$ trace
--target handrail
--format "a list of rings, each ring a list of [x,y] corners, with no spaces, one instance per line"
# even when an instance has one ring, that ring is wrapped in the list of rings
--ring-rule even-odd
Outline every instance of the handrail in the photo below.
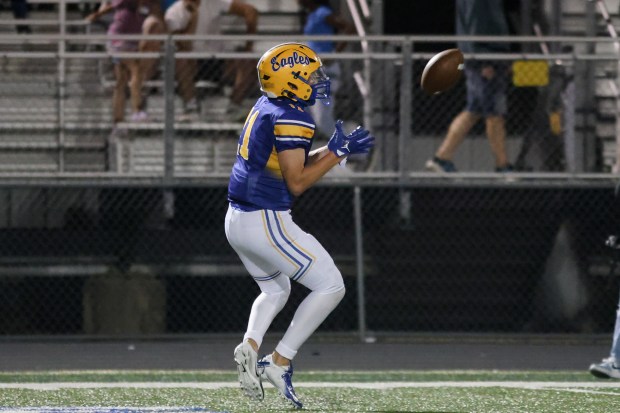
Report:
[[[62,3],[69,4],[83,4],[85,3],[94,4],[102,2],[99,0],[28,0],[29,5],[30,4],[56,4],[61,5]]]
[[[63,24],[60,20],[44,19],[32,19],[6,19],[0,20],[0,26],[6,26],[23,25],[25,24],[33,26],[60,26]],[[87,26],[91,24],[91,23],[85,20],[79,19],[81,20],[76,19],[74,20],[66,20],[63,25],[70,26]]]
[[[364,105],[363,108],[363,112],[364,124],[369,125],[371,124],[371,114],[372,110],[370,102],[368,98],[371,86],[369,81],[370,77],[371,67],[369,59],[365,58],[363,66],[363,75],[361,70],[355,70],[353,73],[353,78],[360,94],[363,98]],[[368,40],[365,40],[366,35],[366,31],[364,25],[360,16],[354,0],[347,0],[349,11],[353,19],[357,34],[364,39],[360,41],[361,47],[363,52],[367,53],[369,50]]]
[[[219,35],[144,35],[140,34],[130,35],[85,34],[20,34],[10,33],[8,34],[0,34],[0,40],[23,42],[24,40],[33,41],[70,41],[78,43],[99,40],[117,39],[122,40],[137,40],[146,39],[158,41],[164,41],[171,36],[175,40],[221,40],[238,41],[242,40],[259,41],[281,41],[285,39],[289,41],[325,41],[334,40],[334,35],[307,35],[295,34],[285,35],[257,34],[239,35],[235,34]],[[416,43],[447,43],[459,41],[502,43],[537,43],[541,41],[579,44],[600,43],[616,43],[618,39],[601,36],[588,37],[570,36],[544,36],[540,37],[535,35],[519,36],[513,36],[427,35],[363,35],[337,35],[337,41],[360,42],[364,40],[370,42],[401,42],[408,41]],[[24,23],[23,19],[20,23]]]
[[[614,45],[617,53],[620,55],[620,39],[612,21],[611,16],[608,10],[606,5],[603,1],[599,0],[595,0],[597,4],[598,9],[606,24],[607,29],[610,36],[614,41]]]
[[[105,51],[97,52],[66,51],[62,52],[37,52],[15,51],[0,51],[0,57],[60,58],[72,58],[97,59],[113,57],[139,59],[149,59],[161,57],[163,53],[153,52],[109,52]],[[616,61],[618,57],[614,54],[598,54],[594,55],[585,53],[570,53],[545,55],[538,53],[509,53],[500,55],[490,54],[465,54],[465,59],[478,60],[495,60],[499,61],[555,59],[582,61]],[[198,52],[180,52],[175,54],[178,58],[193,59],[208,57],[227,59],[244,59],[260,57],[260,53],[250,52],[222,52],[218,53]],[[362,59],[391,60],[402,56],[402,54],[390,52],[385,53],[381,52],[359,53],[350,52],[346,53],[324,53],[322,57],[336,57],[341,60],[358,60]],[[428,59],[435,53],[421,52],[412,52],[411,57],[417,59]]]
[[[599,185],[615,187],[617,183],[617,175],[612,173],[579,173],[521,172],[513,174],[506,174],[491,172],[461,172],[449,175],[426,172],[408,172],[404,174],[397,172],[360,172],[348,175],[326,175],[317,185],[326,186],[360,184],[394,186],[413,183],[439,185],[474,185],[491,183],[514,187],[521,185],[562,186],[570,185],[577,186],[586,186]],[[162,174],[146,173],[74,172],[12,172],[0,171],[0,188],[20,186],[58,185],[64,187],[72,187],[106,185],[116,185],[120,186],[131,185],[139,186],[154,184],[164,184]],[[203,186],[218,185],[229,178],[229,173],[222,172],[200,173],[176,173],[170,182],[171,186],[193,184]]]
[[[541,41],[539,45],[541,50],[544,55],[549,55],[550,51],[548,46],[546,42],[542,41]],[[539,37],[543,37],[542,31],[540,25],[536,22],[533,26],[534,33]]]
[[[370,10],[367,0],[358,0],[359,5],[363,15],[366,19],[369,19],[370,17]]]
[[[365,39],[366,35],[366,31],[365,30],[364,25],[360,17],[356,6],[353,0],[347,0],[347,4],[352,17],[357,34],[362,38],[361,43],[362,50],[365,52],[368,50],[368,43]]]

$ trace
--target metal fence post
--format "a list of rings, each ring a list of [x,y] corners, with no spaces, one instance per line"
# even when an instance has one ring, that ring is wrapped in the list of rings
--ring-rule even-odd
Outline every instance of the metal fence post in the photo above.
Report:
[[[586,60],[580,62],[581,71],[576,74],[577,109],[581,113],[581,122],[575,126],[582,128],[583,132],[578,134],[578,143],[576,147],[576,152],[577,170],[580,172],[593,172],[596,160],[596,113],[595,90],[591,86],[595,84],[595,68],[593,62]],[[586,35],[588,37],[596,36],[598,30],[597,25],[596,6],[594,2],[590,1],[585,3]],[[592,43],[587,43],[584,47],[588,54],[595,54],[596,45]]]
[[[566,162],[566,172],[574,174],[578,172],[577,168],[578,168],[576,144],[576,134],[575,130],[576,126],[576,102],[575,81],[574,79],[566,86],[562,96],[562,104],[565,114],[562,127],[564,131],[564,154]],[[572,68],[578,67],[576,59],[573,59]]]
[[[412,57],[413,48],[411,39],[407,37],[402,44],[402,53],[403,63],[401,76],[400,95],[399,128],[399,141],[398,146],[399,150],[398,167],[401,176],[406,174],[406,160],[408,157],[406,140],[410,137],[411,131],[412,92],[412,74],[413,70]]]
[[[366,341],[366,330],[365,287],[364,260],[363,243],[363,235],[361,199],[361,190],[360,186],[354,186],[354,196],[353,200],[354,206],[354,217],[355,233],[356,255],[357,289],[358,319],[358,332],[361,341]]]
[[[175,89],[175,44],[171,36],[168,36],[165,43],[164,81],[164,94],[165,98],[164,121],[164,177],[166,181],[174,176],[174,112]]]
[[[174,151],[174,141],[175,137],[174,126],[174,118],[175,112],[174,108],[175,94],[175,44],[171,36],[168,36],[165,43],[164,86],[165,101],[164,116],[164,176],[163,180],[166,185],[163,190],[163,208],[164,216],[171,219],[174,215],[174,193],[170,188],[175,172]]]
[[[412,56],[413,48],[412,41],[407,37],[403,43],[402,50],[403,64],[401,76],[400,96],[399,127],[398,158],[398,170],[401,182],[405,180],[407,173],[406,161],[408,158],[408,148],[407,141],[411,136],[412,130],[411,126],[412,106],[412,87],[413,67]],[[401,187],[399,194],[399,211],[401,218],[405,223],[409,224],[410,220],[410,202],[411,192]]]
[[[66,47],[66,40],[64,36],[66,33],[66,9],[67,7],[66,0],[60,0],[59,7],[59,33],[62,37],[58,44],[58,104],[57,108],[58,130],[58,171],[63,172],[65,168],[64,150],[65,142],[65,110],[66,88],[66,59],[65,55]]]

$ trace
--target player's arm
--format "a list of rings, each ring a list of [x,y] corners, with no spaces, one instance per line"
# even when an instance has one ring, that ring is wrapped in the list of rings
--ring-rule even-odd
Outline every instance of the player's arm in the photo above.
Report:
[[[308,165],[313,163],[320,159],[324,156],[329,152],[328,146],[326,145],[309,152],[308,159],[306,163]]]
[[[87,16],[86,16],[85,20],[92,23],[97,20],[104,15],[114,10],[115,8],[112,4],[112,3],[108,1],[103,3],[102,3],[97,11],[92,13]]]
[[[314,155],[311,155],[306,163],[304,148],[296,148],[282,151],[278,153],[278,159],[281,171],[284,179],[290,192],[295,196],[299,196],[305,191],[313,185],[341,160],[336,154],[328,150],[317,153],[321,148],[314,151]]]
[[[283,176],[291,193],[298,196],[315,183],[332,168],[348,155],[368,153],[374,145],[374,137],[366,130],[359,126],[352,133],[346,134],[342,128],[343,121],[339,120],[335,126],[335,130],[327,145],[310,153],[306,163],[304,148],[297,148],[278,152],[278,159]]]

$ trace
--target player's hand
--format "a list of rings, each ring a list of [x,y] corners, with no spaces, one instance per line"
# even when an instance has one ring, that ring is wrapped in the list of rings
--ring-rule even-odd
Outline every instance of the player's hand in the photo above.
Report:
[[[343,131],[342,126],[343,122],[339,119],[336,123],[334,132],[328,143],[328,149],[339,157],[347,156],[353,154],[359,154],[368,153],[370,149],[374,146],[374,137],[370,135],[369,131],[359,126],[352,132],[347,135]]]
[[[350,154],[367,154],[374,145],[375,140],[374,136],[370,135],[370,132],[359,125],[356,129],[347,136],[349,143]]]

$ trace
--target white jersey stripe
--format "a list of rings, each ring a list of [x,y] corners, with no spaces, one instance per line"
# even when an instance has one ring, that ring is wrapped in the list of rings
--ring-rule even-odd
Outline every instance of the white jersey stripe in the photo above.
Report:
[[[276,137],[276,140],[279,141],[285,142],[286,141],[293,141],[309,143],[309,139],[305,138],[300,138],[286,137],[288,138],[282,137]]]
[[[287,119],[279,119],[274,123],[277,124],[291,124],[304,126],[313,129],[315,129],[315,125],[311,123],[301,121],[297,120]]]

